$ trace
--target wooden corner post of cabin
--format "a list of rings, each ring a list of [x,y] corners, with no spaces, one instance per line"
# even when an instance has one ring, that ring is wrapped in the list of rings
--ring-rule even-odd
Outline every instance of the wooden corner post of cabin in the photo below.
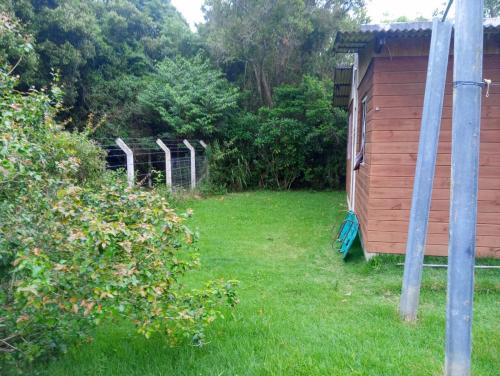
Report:
[[[185,145],[190,151],[190,163],[191,169],[190,167],[191,173],[191,184],[190,186],[192,190],[196,188],[196,155],[195,148],[190,144],[188,140],[184,140],[183,142]]]
[[[117,138],[116,143],[120,148],[126,155],[127,171],[127,178],[129,187],[133,187],[135,183],[134,159],[133,152],[128,146],[121,138]]]
[[[437,153],[443,106],[452,28],[452,24],[446,21],[442,22],[435,18],[433,23],[423,110],[412,200],[409,224],[401,298],[399,311],[402,318],[407,321],[414,321],[417,317],[425,247]]]

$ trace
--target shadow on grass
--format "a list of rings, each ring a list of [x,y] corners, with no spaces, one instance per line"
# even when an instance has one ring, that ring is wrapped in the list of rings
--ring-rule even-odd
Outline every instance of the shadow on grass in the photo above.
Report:
[[[365,261],[364,255],[359,236],[359,234],[354,241],[350,249],[348,254],[344,260],[347,263],[353,263],[357,264],[364,263]]]

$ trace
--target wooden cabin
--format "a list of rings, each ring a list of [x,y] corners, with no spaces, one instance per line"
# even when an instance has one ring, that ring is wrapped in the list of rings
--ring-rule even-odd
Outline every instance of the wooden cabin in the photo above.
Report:
[[[347,171],[346,188],[349,209],[355,212],[360,222],[360,238],[366,256],[381,253],[405,253],[410,209],[418,146],[432,24],[431,22],[363,25],[358,31],[338,33],[335,44],[336,52],[354,54],[354,66],[337,68],[334,81],[335,86],[334,105],[346,109],[349,113],[349,132],[347,154]],[[484,89],[482,106],[481,145],[477,237],[477,256],[482,257],[500,257],[500,86],[490,86],[488,98]],[[450,185],[453,57],[450,56],[444,105],[426,248],[426,254],[443,256],[447,255]],[[484,78],[500,84],[500,18],[485,20]],[[356,157],[362,158],[362,162],[356,167]]]

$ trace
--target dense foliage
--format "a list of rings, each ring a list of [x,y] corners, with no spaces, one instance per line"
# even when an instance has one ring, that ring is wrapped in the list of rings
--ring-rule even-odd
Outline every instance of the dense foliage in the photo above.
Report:
[[[25,77],[31,77],[30,85],[42,87],[50,83],[52,69],[60,72],[64,92],[65,118],[72,117],[74,126],[83,127],[90,113],[98,117],[107,116],[105,131],[123,134],[131,133],[141,135],[149,131],[143,121],[144,116],[135,104],[138,92],[144,87],[146,77],[155,71],[155,65],[164,59],[181,55],[192,56],[199,48],[195,37],[186,23],[168,0],[111,0],[107,1],[89,0],[0,0],[0,10],[14,13],[33,36],[38,65],[20,66],[15,71]],[[15,55],[9,61],[14,65]]]
[[[493,18],[494,17],[498,17],[500,14],[500,2],[497,0],[485,0],[484,6],[485,16],[485,17],[489,17]]]
[[[228,189],[268,188],[279,189],[288,189],[292,187],[341,188],[343,184],[346,124],[346,117],[332,108],[331,101],[333,90],[331,83],[334,68],[339,61],[332,48],[336,32],[342,29],[350,29],[366,19],[362,0],[350,1],[341,0],[329,1],[287,0],[267,1],[223,0],[207,0],[204,7],[206,22],[200,29],[200,34],[214,60],[241,89],[245,93],[241,99],[242,109],[225,128],[224,137],[217,139],[217,144],[213,144],[211,176],[213,184]]]
[[[222,157],[226,168],[225,173],[213,174],[213,183],[226,189],[263,187],[270,188],[306,187],[339,188],[342,184],[342,161],[345,148],[339,146],[346,125],[343,116],[335,116],[327,103],[332,94],[329,82],[338,59],[332,51],[332,43],[337,30],[351,28],[366,19],[362,0],[310,1],[306,0],[252,1],[230,1],[206,0],[204,7],[206,23],[200,26],[199,33],[194,33],[168,0],[50,0],[0,0],[0,9],[12,14],[24,24],[31,35],[30,45],[34,53],[20,59],[17,37],[0,41],[4,56],[15,69],[13,73],[22,76],[16,88],[25,92],[32,86],[40,89],[49,86],[54,71],[58,73],[64,90],[63,106],[57,116],[72,129],[83,129],[89,117],[101,123],[93,137],[124,137],[161,136],[167,138],[201,138],[213,145],[214,164],[219,166]],[[302,86],[306,80],[314,80],[324,88],[321,99],[326,118],[311,120],[311,116],[296,116],[280,109],[284,106],[282,91],[304,90]],[[240,179],[241,184],[230,183]]]
[[[263,107],[257,114],[247,113],[237,117],[234,124],[226,130],[226,140],[212,147],[212,157],[211,176],[213,184],[220,184],[224,187],[238,190],[256,187],[280,189],[287,189],[293,186],[322,188],[339,187],[344,177],[344,153],[346,142],[346,130],[344,126],[338,126],[346,122],[345,113],[333,110],[330,103],[332,86],[328,81],[322,81],[306,75],[300,85],[283,85],[276,88],[274,98],[275,105],[271,108]]]
[[[138,95],[138,101],[155,125],[156,134],[160,134],[164,137],[201,137],[205,139],[213,139],[215,135],[221,137],[221,127],[228,122],[230,115],[238,108],[238,90],[230,85],[223,77],[221,72],[213,68],[209,61],[200,56],[190,60],[180,57],[173,60],[168,59],[159,64],[157,71],[150,79],[144,90]]]
[[[14,90],[20,81],[9,74],[12,70],[4,61],[0,62],[0,374],[14,372],[19,365],[63,351],[73,340],[87,338],[92,327],[103,320],[122,318],[133,322],[141,333],[148,337],[154,333],[164,333],[174,340],[186,335],[196,346],[204,343],[203,328],[221,315],[220,308],[223,303],[233,305],[237,302],[231,281],[210,282],[199,290],[188,290],[182,283],[182,276],[199,266],[199,261],[194,244],[195,236],[183,223],[183,217],[171,208],[163,193],[127,188],[120,175],[105,172],[102,151],[87,138],[90,128],[81,133],[65,132],[55,118],[62,105],[63,92],[55,85],[49,90],[34,90],[24,93]],[[0,35],[16,30],[16,23],[0,25]]]

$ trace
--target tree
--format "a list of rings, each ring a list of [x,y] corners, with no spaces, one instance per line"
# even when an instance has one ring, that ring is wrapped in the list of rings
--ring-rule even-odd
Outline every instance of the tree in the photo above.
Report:
[[[242,0],[206,0],[204,7],[206,22],[201,29],[201,33],[216,61],[230,70],[238,70],[244,88],[250,88],[260,100],[257,105],[263,104],[267,106],[273,106],[272,92],[274,87],[286,83],[299,82],[304,73],[325,74],[324,67],[330,65],[327,75],[333,68],[333,57],[328,53],[331,49],[334,35],[338,29],[356,21],[350,15],[359,15],[364,1],[340,0],[325,1],[301,0],[276,0],[270,1],[258,0],[254,1]]]
[[[498,0],[485,0],[484,6],[485,8],[485,17],[489,17],[492,18],[500,16],[500,1]]]
[[[139,103],[155,124],[157,134],[161,133],[176,137],[198,137],[212,140],[216,136],[220,136],[220,129],[223,123],[237,108],[239,94],[237,89],[229,84],[224,78],[221,72],[211,67],[210,62],[200,55],[190,60],[180,57],[165,60],[159,64],[156,73],[151,76],[146,87],[138,96]]]
[[[27,28],[28,32],[33,35],[35,52],[39,62],[34,74],[28,77],[26,68],[20,66],[17,71],[32,85],[39,88],[50,85],[53,70],[59,72],[65,95],[64,101],[66,113],[58,115],[74,119],[73,126],[82,128],[91,113],[99,117],[106,116],[108,126],[103,130],[119,129],[124,135],[134,128],[136,132],[142,133],[142,117],[134,103],[137,95],[144,83],[142,79],[154,72],[156,64],[163,59],[180,55],[192,56],[199,50],[200,45],[184,20],[168,0],[30,0],[5,0],[5,8],[16,15]]]
[[[6,13],[0,4],[0,68],[8,70],[9,74],[17,75],[20,71],[24,72],[22,84],[24,88],[28,88],[28,83],[32,77],[36,70],[38,62],[36,55],[33,50],[33,39],[31,35],[27,34],[22,26],[16,18]]]

